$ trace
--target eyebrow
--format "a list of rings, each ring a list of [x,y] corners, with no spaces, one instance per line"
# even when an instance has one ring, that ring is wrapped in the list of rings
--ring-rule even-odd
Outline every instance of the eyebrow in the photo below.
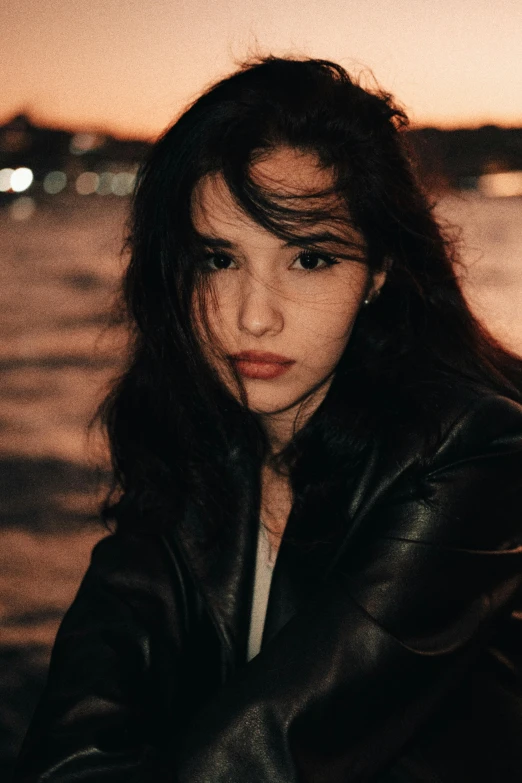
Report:
[[[218,248],[224,247],[233,249],[237,246],[232,242],[223,238],[215,237],[198,233],[198,239],[205,245],[209,247]]]
[[[304,244],[311,244],[340,243],[345,245],[354,247],[360,244],[347,238],[344,239],[328,231],[320,233],[315,233],[306,235],[284,242],[283,247],[300,247]],[[235,243],[229,240],[222,238],[198,233],[198,239],[206,246],[212,248],[226,248],[233,249],[237,247]]]

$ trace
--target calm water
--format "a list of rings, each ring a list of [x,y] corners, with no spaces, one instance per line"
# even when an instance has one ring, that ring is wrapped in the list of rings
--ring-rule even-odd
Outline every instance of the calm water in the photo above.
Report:
[[[115,198],[89,197],[83,202],[50,201],[25,220],[14,220],[8,209],[0,209],[0,655],[0,780],[8,780],[11,762],[41,688],[58,623],[72,599],[88,563],[91,548],[104,532],[97,521],[96,506],[104,485],[95,467],[107,468],[105,448],[96,430],[87,440],[86,427],[111,378],[117,373],[124,336],[107,328],[107,317],[125,260],[120,257],[126,204]],[[441,218],[458,229],[465,263],[460,270],[463,287],[474,310],[506,344],[522,354],[522,199],[488,200],[472,197],[446,197],[438,207]]]

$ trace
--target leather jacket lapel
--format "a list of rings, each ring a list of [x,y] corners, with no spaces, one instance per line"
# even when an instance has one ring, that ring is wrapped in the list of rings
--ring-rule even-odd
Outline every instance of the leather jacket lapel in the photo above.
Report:
[[[297,611],[302,603],[312,594],[326,574],[339,548],[339,544],[346,532],[347,525],[344,516],[340,493],[332,491],[326,504],[323,498],[320,504],[310,499],[306,502],[306,508],[300,512],[294,507],[291,512],[283,535],[274,568],[261,647],[263,648],[292,617]]]
[[[212,538],[209,524],[202,511],[188,501],[185,512],[173,531],[173,535],[228,651],[228,665],[234,670],[246,661],[255,572],[259,520],[256,513],[249,513],[221,530],[216,537]],[[263,648],[291,618],[324,578],[339,551],[341,543],[350,527],[350,512],[347,507],[346,486],[337,484],[320,498],[306,497],[303,508],[292,507],[282,539],[274,568],[261,647]],[[245,502],[245,507],[253,506]]]
[[[184,514],[174,528],[172,534],[182,552],[188,569],[191,573],[227,650],[229,664],[233,670],[240,661],[246,658],[252,599],[257,541],[257,520],[252,515],[222,529],[215,535],[211,535],[211,529],[201,510],[191,503],[187,502]]]

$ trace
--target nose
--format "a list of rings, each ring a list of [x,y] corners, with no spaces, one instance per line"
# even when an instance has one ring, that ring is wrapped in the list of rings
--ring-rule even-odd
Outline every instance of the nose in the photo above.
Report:
[[[282,304],[282,297],[273,284],[258,278],[249,273],[245,278],[239,294],[238,321],[239,330],[250,334],[256,337],[267,335],[276,335],[281,331],[284,325],[284,314]]]

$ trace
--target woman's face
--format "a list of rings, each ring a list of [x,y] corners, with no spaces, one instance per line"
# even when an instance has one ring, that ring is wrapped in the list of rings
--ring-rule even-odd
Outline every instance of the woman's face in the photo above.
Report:
[[[339,245],[323,245],[317,252],[287,243],[257,224],[237,206],[220,175],[208,175],[196,187],[194,202],[194,227],[206,240],[208,254],[206,266],[213,295],[206,298],[207,318],[213,334],[218,338],[228,357],[243,352],[270,352],[283,364],[232,360],[242,375],[250,409],[260,414],[275,414],[292,409],[311,393],[319,403],[330,385],[334,371],[347,343],[358,312],[364,300],[383,283],[384,275],[371,276],[364,262],[364,240],[347,224],[344,238],[359,242],[358,261],[335,258],[335,251],[343,252]],[[284,147],[253,164],[252,178],[280,194],[301,195],[326,189],[332,185],[332,173],[319,167],[316,155]],[[204,350],[229,388],[234,389],[228,365],[207,344]],[[329,228],[325,224],[312,227],[314,232]]]

